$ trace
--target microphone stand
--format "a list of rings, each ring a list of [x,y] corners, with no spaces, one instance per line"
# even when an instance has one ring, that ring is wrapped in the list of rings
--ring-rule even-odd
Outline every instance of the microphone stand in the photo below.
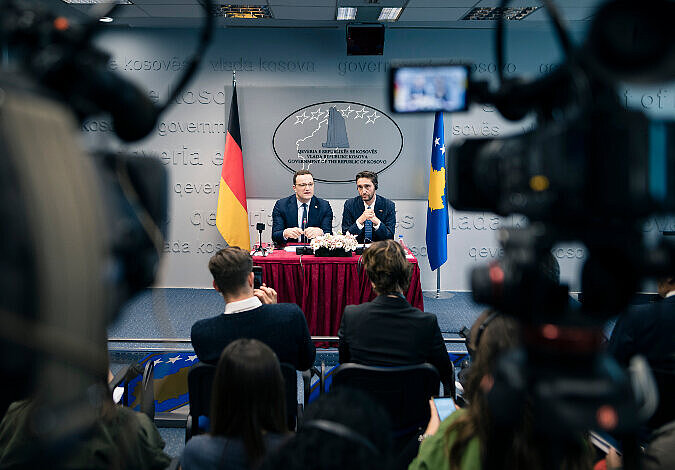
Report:
[[[259,235],[259,244],[253,248],[255,248],[252,254],[253,255],[254,255],[259,252],[262,253],[263,256],[267,256],[267,251],[262,248],[262,234],[265,228],[265,224],[263,223],[257,223],[256,226],[257,231],[258,229]]]

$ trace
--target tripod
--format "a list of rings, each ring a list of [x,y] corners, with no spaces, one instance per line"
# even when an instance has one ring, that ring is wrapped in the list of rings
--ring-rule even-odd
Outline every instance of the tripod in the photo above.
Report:
[[[262,253],[263,256],[267,256],[267,251],[263,249],[262,244],[262,234],[265,229],[265,224],[263,223],[256,223],[256,228],[259,233],[259,242],[255,247],[254,245],[254,250],[252,254],[253,255],[257,254],[258,252]]]

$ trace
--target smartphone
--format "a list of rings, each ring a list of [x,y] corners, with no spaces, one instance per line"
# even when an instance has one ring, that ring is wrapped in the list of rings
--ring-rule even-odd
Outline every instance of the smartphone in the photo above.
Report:
[[[606,433],[597,431],[590,431],[589,436],[591,443],[605,454],[607,454],[610,448],[614,448],[618,455],[621,456],[622,455],[621,446],[619,442],[610,435]]]
[[[260,266],[253,266],[254,280],[254,289],[259,289],[263,282],[262,277],[262,267]]]
[[[390,67],[390,107],[393,112],[400,113],[444,111],[449,112],[464,111],[468,109],[469,103],[468,92],[471,68],[467,65],[461,64],[416,65],[394,64]]]
[[[452,414],[457,409],[454,400],[450,397],[432,397],[438,413],[439,419],[442,421]]]

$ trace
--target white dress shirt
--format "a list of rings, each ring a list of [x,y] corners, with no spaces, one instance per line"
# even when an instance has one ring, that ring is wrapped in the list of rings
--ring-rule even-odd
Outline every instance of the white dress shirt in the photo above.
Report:
[[[249,298],[238,301],[231,302],[226,304],[224,314],[229,314],[248,311],[262,306],[262,303],[258,297],[253,296]]]
[[[363,201],[364,205],[364,210],[368,209],[369,207],[373,209],[374,210],[375,203],[376,199],[376,195],[374,195],[370,205],[365,203],[367,202]],[[364,226],[365,225],[361,224],[357,219],[356,224],[359,229],[359,230],[363,230]],[[380,223],[376,224],[378,225],[373,224],[373,231],[375,231],[379,229],[380,225]]]

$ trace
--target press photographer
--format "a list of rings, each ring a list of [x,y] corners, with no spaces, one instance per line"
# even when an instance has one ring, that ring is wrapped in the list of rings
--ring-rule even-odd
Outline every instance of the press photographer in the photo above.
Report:
[[[548,457],[545,468],[565,468],[566,453],[580,432],[595,430],[613,433],[623,442],[625,468],[638,468],[638,430],[656,408],[654,380],[643,358],[634,358],[628,375],[602,349],[604,323],[625,309],[645,279],[671,274],[675,261],[675,245],[665,237],[647,239],[643,228],[649,216],[672,216],[675,211],[675,125],[648,119],[643,113],[625,108],[616,92],[621,83],[661,83],[675,78],[675,44],[669,20],[675,13],[674,1],[651,1],[646,5],[617,0],[605,3],[595,15],[585,43],[576,47],[565,28],[553,1],[543,1],[566,58],[549,74],[534,80],[505,76],[504,17],[499,17],[495,37],[498,86],[471,78],[471,67],[453,64],[434,66],[400,64],[391,71],[391,107],[398,112],[463,111],[472,103],[493,105],[506,119],[516,121],[531,115],[537,120],[533,130],[512,137],[472,139],[450,145],[447,152],[447,200],[456,210],[489,211],[504,216],[515,214],[528,216],[528,227],[503,229],[498,236],[505,253],[501,260],[475,269],[471,275],[474,300],[516,317],[521,323],[524,346],[500,357],[482,390],[487,396],[492,424],[487,441],[480,444],[483,468],[520,468],[517,436],[524,427],[533,426]],[[568,288],[551,282],[541,271],[540,262],[557,243],[583,242],[589,255],[582,270],[581,308],[576,308],[568,302]],[[445,99],[415,105],[406,92],[413,84],[424,80],[432,84],[443,83]],[[502,0],[501,11],[510,3]]]
[[[82,447],[90,436],[109,437],[126,428],[130,438],[108,443],[121,448],[107,468],[135,466],[134,436],[140,426],[160,440],[152,422],[139,422],[127,412],[113,407],[107,385],[108,366],[106,328],[126,301],[153,282],[157,271],[167,220],[167,176],[159,160],[117,153],[87,155],[80,143],[78,128],[83,120],[93,115],[108,115],[120,140],[135,141],[147,136],[172,98],[160,106],[154,105],[142,89],[106,68],[110,56],[93,45],[101,14],[113,15],[115,8],[103,4],[86,24],[74,25],[34,1],[0,0],[0,45],[12,51],[10,66],[0,70],[0,216],[4,224],[0,246],[0,281],[3,291],[0,301],[0,353],[3,358],[1,368],[6,384],[0,393],[0,414],[4,415],[10,403],[26,399],[12,408],[13,447],[2,444],[2,457],[20,467],[56,468],[82,456]],[[195,72],[212,31],[209,15],[197,52],[175,89],[178,94]],[[19,436],[24,436],[31,450],[10,455],[11,449],[20,449]],[[154,464],[167,465],[163,456]]]

